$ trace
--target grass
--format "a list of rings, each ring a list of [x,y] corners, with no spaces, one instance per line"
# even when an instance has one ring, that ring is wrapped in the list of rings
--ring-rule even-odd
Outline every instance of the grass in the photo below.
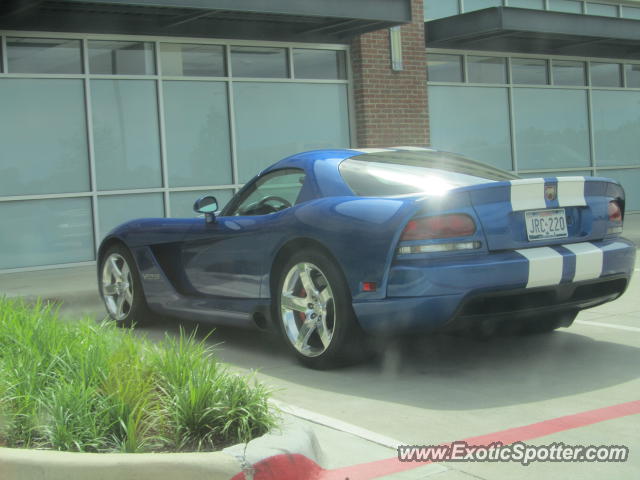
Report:
[[[44,304],[28,305],[22,301],[0,298],[0,446],[96,452],[209,451],[248,441],[267,432],[276,425],[276,419],[268,403],[271,393],[252,376],[244,377],[234,374],[216,359],[214,352],[202,341],[181,331],[178,337],[166,336],[163,342],[154,344],[133,334],[131,330],[118,328],[111,321],[98,324],[88,319],[72,323],[58,321],[56,308]]]

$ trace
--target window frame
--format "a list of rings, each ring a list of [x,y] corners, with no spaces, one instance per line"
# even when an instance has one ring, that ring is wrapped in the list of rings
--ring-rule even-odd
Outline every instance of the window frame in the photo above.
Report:
[[[230,200],[219,216],[225,217],[240,216],[264,216],[286,210],[298,204],[302,191],[307,183],[308,175],[306,171],[302,168],[291,167],[287,167],[268,172],[255,178],[249,182]],[[239,208],[247,198],[251,195],[260,187],[273,178],[289,174],[304,174],[304,180],[301,184],[295,201],[291,206],[281,210],[262,215],[238,215],[237,213]]]

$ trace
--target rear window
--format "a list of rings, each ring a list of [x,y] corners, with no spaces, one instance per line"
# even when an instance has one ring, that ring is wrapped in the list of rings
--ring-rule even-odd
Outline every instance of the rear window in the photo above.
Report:
[[[405,152],[389,152],[365,154],[344,160],[339,167],[342,177],[355,194],[361,196],[392,196],[414,194],[440,195],[453,188],[496,181],[506,181],[518,178],[517,176],[489,165],[474,161],[458,155],[436,151]]]

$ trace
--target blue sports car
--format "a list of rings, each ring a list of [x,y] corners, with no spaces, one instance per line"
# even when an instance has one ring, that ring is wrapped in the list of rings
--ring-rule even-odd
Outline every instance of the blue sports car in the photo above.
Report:
[[[444,330],[543,332],[570,325],[579,311],[613,300],[624,293],[634,268],[635,246],[621,236],[625,203],[622,186],[607,178],[569,177],[521,179],[505,171],[453,154],[416,146],[378,149],[315,150],[288,157],[259,173],[219,213],[215,197],[198,198],[193,208],[205,218],[132,220],[111,231],[100,245],[98,267],[99,288],[110,316],[121,324],[141,323],[158,314],[279,331],[291,351],[310,368],[326,368],[361,358],[372,336]]]

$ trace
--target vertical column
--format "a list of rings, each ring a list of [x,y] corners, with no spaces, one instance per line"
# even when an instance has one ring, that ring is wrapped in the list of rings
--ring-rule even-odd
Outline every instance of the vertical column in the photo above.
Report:
[[[390,37],[387,29],[371,32],[358,37],[351,43],[351,63],[353,75],[353,91],[355,112],[357,147],[372,147],[402,145],[424,145],[429,143],[428,128],[426,59],[425,46],[423,0],[412,0],[412,22],[401,27],[403,71],[392,71]]]

